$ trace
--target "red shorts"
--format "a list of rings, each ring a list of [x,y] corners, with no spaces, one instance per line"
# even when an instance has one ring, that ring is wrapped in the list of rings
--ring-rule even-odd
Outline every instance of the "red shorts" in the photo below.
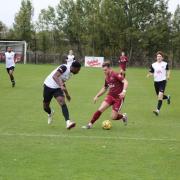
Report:
[[[123,99],[112,97],[114,96],[107,95],[104,100],[106,102],[110,105],[112,105],[112,109],[117,112],[119,112],[121,109],[124,101],[124,97]]]
[[[126,71],[126,65],[125,64],[121,64],[119,65],[120,69],[123,69],[121,70]]]

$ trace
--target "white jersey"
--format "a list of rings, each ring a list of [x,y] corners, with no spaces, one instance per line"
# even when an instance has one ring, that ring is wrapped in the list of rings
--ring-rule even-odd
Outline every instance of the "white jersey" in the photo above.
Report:
[[[62,75],[58,78],[61,78],[62,81],[65,82],[71,78],[72,74],[70,70],[70,66],[69,66],[65,64],[64,64],[60,66],[51,72],[47,77],[44,82],[44,83],[47,87],[55,89],[60,88],[60,87],[55,81],[53,78],[53,76],[58,70],[61,74]]]
[[[149,72],[153,73],[154,77],[154,81],[157,82],[163,81],[167,79],[166,72],[167,74],[167,70],[169,70],[168,63],[164,61],[160,61],[162,62],[156,62],[152,64]]]
[[[70,66],[71,66],[71,65],[75,59],[75,56],[73,55],[68,55],[66,59],[67,65]]]
[[[13,52],[6,52],[5,54],[5,58],[6,68],[9,68],[13,66],[15,67],[15,61],[14,63],[15,53]]]

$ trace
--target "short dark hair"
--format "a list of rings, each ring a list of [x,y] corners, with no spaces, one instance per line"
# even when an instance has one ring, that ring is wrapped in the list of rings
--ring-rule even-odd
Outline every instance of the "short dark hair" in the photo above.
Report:
[[[73,61],[72,65],[70,66],[77,68],[81,68],[81,66],[80,62],[76,61]]]
[[[162,57],[164,57],[164,53],[162,51],[158,51],[156,54],[156,57],[159,53]]]
[[[102,65],[102,67],[109,67],[107,68],[111,67],[111,65],[110,61],[105,61]]]

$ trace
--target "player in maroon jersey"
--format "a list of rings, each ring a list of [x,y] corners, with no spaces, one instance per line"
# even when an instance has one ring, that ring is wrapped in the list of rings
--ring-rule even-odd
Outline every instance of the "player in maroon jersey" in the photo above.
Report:
[[[125,74],[126,69],[126,65],[128,61],[128,57],[124,55],[126,54],[125,53],[123,50],[120,57],[119,56],[119,61],[120,73]]]
[[[96,102],[100,96],[102,96],[109,88],[109,91],[107,95],[102,103],[98,109],[94,114],[87,126],[83,126],[82,128],[88,129],[92,128],[93,125],[96,121],[106,109],[112,106],[112,111],[111,118],[114,120],[121,120],[121,118],[126,126],[127,124],[127,117],[126,113],[122,114],[118,111],[120,111],[123,104],[126,93],[126,90],[128,86],[128,81],[120,74],[115,72],[111,69],[110,64],[109,62],[104,62],[106,63],[103,63],[102,67],[105,74],[105,83],[101,90],[100,90],[94,98],[94,103],[96,103]]]

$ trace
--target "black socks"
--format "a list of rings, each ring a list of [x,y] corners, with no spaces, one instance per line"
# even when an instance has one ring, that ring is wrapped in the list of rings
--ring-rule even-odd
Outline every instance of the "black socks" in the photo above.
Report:
[[[66,104],[64,104],[61,106],[63,115],[66,121],[69,120],[69,112]]]

